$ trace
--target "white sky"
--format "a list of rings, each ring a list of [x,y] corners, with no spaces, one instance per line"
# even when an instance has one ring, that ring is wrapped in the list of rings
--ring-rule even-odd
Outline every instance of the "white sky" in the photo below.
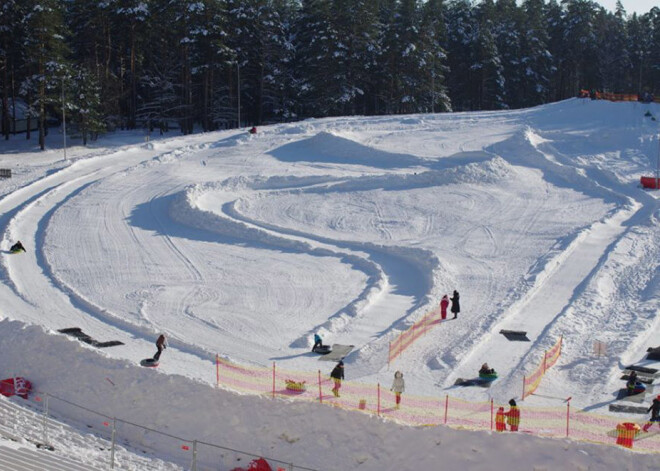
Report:
[[[628,14],[636,13],[641,14],[649,12],[654,6],[659,6],[658,0],[622,0],[621,2],[625,9]],[[598,3],[602,5],[609,10],[614,11],[617,0],[599,0]]]

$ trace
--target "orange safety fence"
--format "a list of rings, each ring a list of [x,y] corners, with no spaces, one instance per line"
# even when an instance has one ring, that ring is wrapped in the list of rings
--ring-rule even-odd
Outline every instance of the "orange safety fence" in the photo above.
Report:
[[[545,352],[541,363],[534,372],[523,377],[523,386],[522,399],[524,400],[528,396],[535,392],[540,384],[545,372],[557,362],[561,353],[562,341],[563,337],[560,337],[559,339],[551,349]]]
[[[506,412],[510,406],[489,401],[473,402],[450,396],[436,397],[414,395],[407,392],[402,394],[400,406],[396,405],[395,394],[389,391],[389,385],[367,384],[351,381],[342,381],[337,397],[333,393],[334,382],[326,372],[306,372],[282,369],[274,362],[271,368],[239,365],[217,356],[217,370],[218,386],[244,393],[295,400],[312,401],[383,417],[405,425],[418,426],[431,426],[446,425],[457,429],[511,431],[507,418],[502,425],[502,416],[496,413],[501,405]],[[644,452],[660,453],[660,424],[654,423],[648,433],[643,431],[644,419],[635,421],[628,418],[601,415],[571,410],[570,397],[563,407],[521,407],[519,432],[546,437],[565,438],[601,444],[618,445]],[[560,347],[554,348],[546,353],[548,364],[557,358]]]
[[[441,314],[441,310],[439,307],[427,313],[418,321],[413,324],[410,328],[403,332],[393,341],[389,343],[388,364],[394,360],[418,339],[427,333],[430,328],[442,322]]]
[[[587,90],[580,90],[578,94],[578,98],[589,98],[601,100],[606,100],[616,102],[634,102],[641,101],[648,102],[647,99],[640,100],[638,94],[615,93],[595,91],[593,93]],[[660,103],[660,97],[655,97],[651,96],[648,100],[651,100],[656,103]]]

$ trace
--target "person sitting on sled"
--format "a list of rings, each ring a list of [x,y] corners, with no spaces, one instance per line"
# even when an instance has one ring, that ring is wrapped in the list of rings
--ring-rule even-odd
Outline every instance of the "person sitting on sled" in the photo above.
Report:
[[[491,369],[487,363],[484,363],[479,371],[479,374],[482,375],[491,375],[495,373],[495,371],[492,367]]]
[[[20,241],[18,241],[13,245],[11,246],[10,251],[13,252],[19,252],[21,251],[26,252],[26,251],[24,247]]]

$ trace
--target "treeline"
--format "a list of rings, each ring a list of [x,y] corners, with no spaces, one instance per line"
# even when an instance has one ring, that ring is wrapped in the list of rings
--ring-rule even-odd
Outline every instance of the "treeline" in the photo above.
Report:
[[[214,0],[3,0],[0,10],[0,78],[2,135],[9,137],[18,102],[27,103],[28,130],[39,122],[40,143],[43,148],[49,114],[59,116],[65,107],[66,116],[86,138],[109,128],[165,127],[175,122],[185,135],[198,126],[205,130],[334,115],[362,115],[520,108],[575,96],[581,88],[620,92],[660,92],[660,8],[641,15],[628,15],[619,2],[614,13],[589,0],[504,0]]]

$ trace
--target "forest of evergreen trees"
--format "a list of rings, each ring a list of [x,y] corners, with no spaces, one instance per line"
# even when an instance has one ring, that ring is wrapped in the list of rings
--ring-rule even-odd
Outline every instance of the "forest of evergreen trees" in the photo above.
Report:
[[[64,105],[67,117],[85,139],[107,129],[145,127],[162,129],[173,123],[186,135],[196,127],[206,130],[335,115],[364,115],[519,108],[574,97],[580,88],[617,92],[660,92],[660,7],[642,15],[628,15],[619,2],[613,13],[588,0],[241,0],[3,0],[0,9],[0,78],[2,135],[8,138],[16,119],[15,102],[27,104],[28,130],[38,124],[40,146],[44,147],[48,116],[60,116]]]

